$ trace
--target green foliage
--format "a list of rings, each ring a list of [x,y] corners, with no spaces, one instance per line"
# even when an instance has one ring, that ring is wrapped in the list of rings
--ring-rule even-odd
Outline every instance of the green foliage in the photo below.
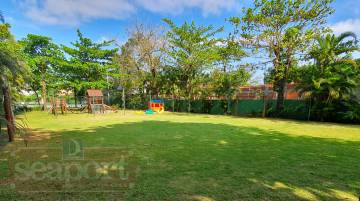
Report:
[[[115,62],[118,66],[119,77],[119,85],[125,87],[128,96],[132,96],[136,95],[140,97],[137,98],[143,104],[148,101],[148,96],[157,97],[160,93],[163,87],[162,76],[164,66],[162,49],[164,44],[164,38],[156,28],[147,28],[143,25],[139,24],[131,31],[128,41],[121,47],[119,55],[116,55]]]
[[[314,115],[318,120],[337,121],[342,121],[346,119],[353,118],[351,121],[359,121],[356,114],[358,111],[355,106],[359,104],[355,104],[356,100],[355,93],[356,88],[359,87],[360,77],[360,69],[358,64],[352,60],[349,54],[358,48],[356,38],[353,33],[344,33],[339,36],[331,35],[329,34],[323,37],[319,37],[317,40],[317,44],[310,53],[310,55],[315,61],[315,65],[311,65],[303,69],[299,87],[302,93],[306,95],[314,103],[312,108],[315,115]],[[354,40],[347,40],[350,36]]]
[[[239,88],[239,87],[244,85],[249,81],[251,74],[242,68],[228,72],[225,72],[218,70],[213,71],[211,78],[215,93],[219,96],[228,97],[228,98],[232,98],[235,93]]]
[[[170,28],[167,34],[168,47],[164,50],[168,57],[169,66],[176,69],[171,72],[176,72],[177,80],[179,82],[175,82],[187,98],[191,98],[197,85],[199,82],[199,76],[202,75],[205,70],[212,66],[214,62],[220,59],[217,50],[215,46],[219,40],[213,37],[218,33],[221,32],[224,28],[215,29],[211,26],[197,26],[195,22],[189,23],[186,22],[178,27],[175,23],[168,19],[164,19],[164,22],[167,23]]]
[[[295,65],[297,59],[296,55],[306,50],[313,38],[326,30],[324,27],[327,16],[335,12],[330,6],[333,0],[318,0],[314,1],[300,0],[293,1],[285,0],[253,0],[253,6],[244,10],[244,15],[242,18],[234,17],[229,19],[235,26],[240,27],[240,34],[244,44],[252,49],[253,53],[257,53],[264,49],[268,55],[270,60],[273,64],[274,70],[274,87],[278,94],[278,101],[277,108],[280,112],[283,108],[284,90],[291,70]]]
[[[10,24],[0,24],[0,70],[1,74],[0,79],[0,85],[6,85],[12,83],[18,87],[22,83],[23,77],[26,73],[26,66],[24,62],[21,46],[20,44],[16,42],[16,41],[11,34],[10,29]]]
[[[215,46],[215,50],[218,55],[217,61],[222,68],[223,71],[226,72],[230,70],[230,71],[237,67],[237,62],[238,62],[247,55],[245,51],[243,49],[240,43],[235,40],[234,35],[230,35],[228,38],[220,40],[219,41],[217,46]]]
[[[103,89],[107,87],[108,85],[106,77],[112,74],[113,65],[112,64],[112,59],[118,49],[114,48],[115,49],[108,48],[112,43],[114,41],[106,41],[98,43],[92,41],[91,39],[84,37],[80,30],[77,30],[78,40],[71,44],[73,47],[62,46],[64,52],[68,55],[66,61],[62,63],[60,73],[63,80],[63,86],[73,89],[77,91],[84,91],[85,89],[92,88]]]
[[[350,32],[336,36],[331,34],[323,35],[330,31],[326,26],[326,18],[335,11],[331,7],[333,0],[253,0],[252,6],[244,9],[241,17],[231,17],[226,20],[234,24],[234,29],[224,39],[217,36],[224,28],[217,29],[212,26],[199,26],[194,22],[178,25],[168,19],[163,20],[170,28],[165,34],[154,28],[136,25],[125,44],[119,50],[111,47],[114,41],[94,42],[77,30],[78,39],[69,46],[57,46],[49,37],[30,34],[18,44],[9,33],[10,25],[4,23],[4,18],[0,12],[0,40],[0,56],[2,76],[1,80],[4,84],[8,80],[16,84],[11,90],[19,90],[23,77],[18,75],[23,68],[21,49],[26,55],[26,62],[30,67],[27,85],[38,95],[38,91],[42,91],[45,98],[48,89],[56,91],[61,89],[73,90],[75,95],[83,95],[86,89],[95,88],[113,90],[113,100],[123,96],[119,89],[124,89],[127,104],[144,108],[149,97],[155,98],[170,97],[188,101],[188,111],[191,111],[191,101],[215,97],[226,99],[228,104],[222,101],[221,106],[230,110],[230,101],[235,95],[239,87],[248,83],[251,73],[246,67],[253,65],[243,63],[244,57],[259,56],[266,59],[255,59],[263,67],[272,64],[265,77],[265,81],[273,84],[278,96],[276,109],[270,113],[279,116],[286,111],[284,97],[286,84],[292,82],[300,83],[299,90],[310,99],[313,116],[321,120],[357,121],[359,115],[355,90],[359,87],[359,60],[355,61],[351,58],[351,53],[358,48],[355,34]],[[300,67],[302,61],[308,62],[306,66]],[[315,60],[314,65],[309,60]]]
[[[10,31],[10,25],[2,23],[0,27],[0,85],[2,101],[2,105],[4,109],[4,114],[7,126],[7,131],[9,138],[9,142],[13,142],[16,129],[16,122],[14,121],[13,110],[13,101],[11,96],[13,91],[19,91],[23,83],[23,78],[26,74],[26,66],[23,61],[23,55],[21,50],[21,45],[15,41]],[[3,123],[1,119],[0,124]]]
[[[26,59],[31,71],[28,82],[30,89],[35,92],[37,97],[37,101],[39,102],[38,91],[42,91],[44,97],[46,95],[48,88],[56,88],[58,84],[61,77],[56,76],[56,70],[60,67],[58,67],[64,59],[64,56],[58,45],[54,44],[51,38],[45,36],[30,34],[28,34],[26,38],[22,39],[20,42],[23,46],[23,50],[26,56]]]
[[[353,51],[358,50],[358,46],[356,45],[357,41],[357,37],[355,33],[350,32],[346,32],[336,37],[334,34],[328,34],[324,37],[317,37],[317,46],[313,47],[309,54],[311,58],[315,59],[321,73],[324,73],[326,66],[334,64],[340,60],[344,60],[349,59],[350,55],[345,55],[345,57],[339,57],[339,55],[352,53]],[[352,38],[352,40],[347,40],[347,38]],[[346,61],[350,63],[350,60]]]
[[[236,38],[237,30],[235,29],[227,38],[220,40],[215,48],[218,57],[216,61],[218,68],[213,71],[210,77],[212,86],[216,95],[219,96],[226,97],[227,102],[228,101],[233,98],[234,94],[241,85],[245,85],[250,79],[250,73],[240,66],[238,62],[242,59],[247,55],[240,43]]]

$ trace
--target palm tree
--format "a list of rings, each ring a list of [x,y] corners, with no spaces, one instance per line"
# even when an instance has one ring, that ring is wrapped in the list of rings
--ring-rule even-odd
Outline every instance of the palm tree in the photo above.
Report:
[[[5,21],[1,11],[0,12],[0,23],[5,23]],[[0,116],[0,135],[2,130],[1,118]],[[0,111],[1,111],[1,110],[0,109]]]
[[[334,34],[329,34],[324,37],[319,37],[317,40],[317,46],[310,52],[310,56],[315,60],[316,64],[319,68],[320,72],[323,73],[326,67],[328,67],[336,62],[341,62],[347,59],[341,56],[341,55],[350,53],[354,51],[358,50],[357,41],[357,37],[355,33],[351,32],[345,32],[336,37]],[[352,38],[352,40],[348,40],[348,38]]]
[[[14,116],[12,108],[12,103],[10,91],[10,87],[9,85],[11,80],[16,80],[23,71],[23,64],[21,58],[21,49],[18,43],[15,41],[10,32],[10,25],[5,23],[4,22],[4,17],[0,12],[0,19],[2,23],[0,23],[0,70],[1,74],[0,79],[0,86],[2,94],[4,98],[3,105],[5,114],[5,118],[7,123],[7,130],[9,137],[10,142],[14,140],[15,130],[15,123]]]
[[[314,104],[314,108],[318,108],[319,112],[318,116],[320,120],[324,120],[324,117],[333,113],[334,107],[333,101],[339,102],[349,100],[358,83],[358,71],[356,63],[348,54],[358,49],[357,42],[357,38],[355,34],[351,32],[346,32],[338,36],[331,34],[329,34],[324,37],[318,37],[316,45],[310,53],[311,58],[315,59],[315,65],[310,66],[305,70],[305,74],[300,82],[299,86],[302,93],[308,95]]]

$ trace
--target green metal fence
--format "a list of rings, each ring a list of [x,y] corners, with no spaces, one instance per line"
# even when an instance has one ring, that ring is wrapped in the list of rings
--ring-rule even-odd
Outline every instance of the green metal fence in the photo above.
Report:
[[[262,115],[264,108],[264,100],[233,100],[228,103],[227,101],[223,100],[196,100],[191,102],[191,112],[196,113],[215,114],[220,115],[227,114],[237,116],[247,116],[258,117]],[[285,118],[303,120],[307,119],[308,110],[308,106],[306,101],[302,100],[285,100],[284,105],[284,109],[282,113],[277,116]],[[164,100],[166,110],[169,111],[182,112],[188,112],[188,100]],[[266,115],[270,117],[274,116],[275,108],[276,104],[276,100],[266,100]]]
[[[191,112],[194,113],[221,115],[228,114],[228,115],[241,116],[258,117],[262,116],[263,111],[264,107],[264,100],[233,100],[229,101],[223,100],[194,100],[190,102],[191,106]],[[278,117],[301,120],[307,120],[308,112],[308,105],[306,101],[302,100],[285,100],[284,105],[285,107],[282,113],[275,115],[276,100],[266,100],[266,117]],[[166,111],[173,111],[173,104],[174,106],[174,112],[188,112],[188,100],[180,100],[164,99],[165,107]],[[126,98],[126,108],[131,109],[138,109],[145,110],[147,107],[147,102],[139,96],[130,96]],[[104,99],[105,103],[109,105],[118,105],[120,108],[122,105],[122,100],[120,95],[114,95],[109,98],[105,96]],[[72,104],[75,101],[71,100]],[[78,104],[80,102],[78,99]]]

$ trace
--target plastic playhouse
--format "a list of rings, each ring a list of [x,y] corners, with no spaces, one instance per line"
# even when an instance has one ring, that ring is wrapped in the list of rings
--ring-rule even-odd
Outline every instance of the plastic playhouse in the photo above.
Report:
[[[162,113],[164,110],[164,102],[161,100],[152,100],[150,101],[149,102],[149,110],[152,110],[153,112]]]

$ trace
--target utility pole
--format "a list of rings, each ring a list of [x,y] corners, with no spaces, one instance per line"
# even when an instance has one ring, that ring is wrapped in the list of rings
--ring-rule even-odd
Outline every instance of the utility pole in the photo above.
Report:
[[[110,104],[110,98],[109,85],[109,80],[108,71],[106,76],[107,80],[107,104],[111,105]]]

